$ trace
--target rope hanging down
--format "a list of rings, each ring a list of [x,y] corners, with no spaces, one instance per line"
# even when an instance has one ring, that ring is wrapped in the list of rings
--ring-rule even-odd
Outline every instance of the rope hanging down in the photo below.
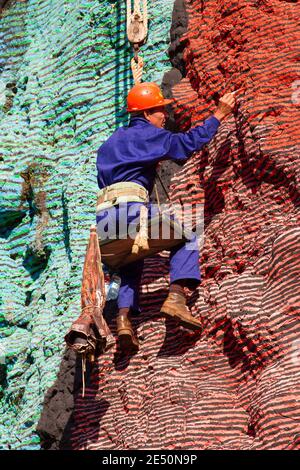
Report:
[[[148,23],[147,0],[138,0],[134,0],[134,9],[132,13],[132,0],[127,0],[127,33],[128,39],[133,45],[134,52],[134,56],[131,61],[131,68],[135,84],[140,83],[142,79],[143,67],[144,63],[142,58],[138,54],[140,46],[143,45],[146,39],[148,30]],[[143,1],[143,10],[141,13],[140,3]]]

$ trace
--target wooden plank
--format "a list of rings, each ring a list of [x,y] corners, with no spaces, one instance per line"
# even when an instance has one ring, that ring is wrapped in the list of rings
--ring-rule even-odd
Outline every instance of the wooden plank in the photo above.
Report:
[[[102,260],[106,266],[112,269],[117,269],[122,266],[126,265],[157,253],[164,250],[169,250],[173,247],[186,241],[186,239],[182,233],[182,228],[180,224],[172,220],[164,214],[160,214],[149,221],[148,228],[149,240],[149,250],[142,250],[137,254],[132,254],[131,252],[134,241],[134,233],[131,237],[127,234],[120,234],[119,239],[109,239],[100,241],[100,245]]]

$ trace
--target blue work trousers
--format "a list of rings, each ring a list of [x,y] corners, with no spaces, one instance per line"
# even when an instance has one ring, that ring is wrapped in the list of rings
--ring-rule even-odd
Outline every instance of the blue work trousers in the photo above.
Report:
[[[188,281],[193,288],[199,285],[201,279],[199,261],[199,250],[197,244],[197,239],[195,235],[187,241],[180,244],[172,248],[170,252],[170,283],[184,279]],[[106,238],[114,238],[120,226],[123,222],[123,229],[130,224],[139,223],[139,210],[142,203],[133,203],[131,202],[98,212],[96,218],[98,234],[103,241]],[[144,264],[144,260],[139,260],[119,268],[119,272],[121,279],[121,283],[118,298],[118,308],[131,308],[134,312],[139,312],[139,288]],[[156,216],[158,210],[156,205],[148,204],[148,218],[150,219]]]

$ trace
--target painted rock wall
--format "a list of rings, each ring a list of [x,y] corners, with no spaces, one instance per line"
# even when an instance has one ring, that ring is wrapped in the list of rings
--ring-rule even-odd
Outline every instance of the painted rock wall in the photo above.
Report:
[[[40,440],[36,430],[46,393],[56,380],[64,350],[64,336],[72,321],[79,314],[81,274],[90,225],[94,223],[96,184],[95,162],[97,149],[116,127],[128,121],[124,106],[126,93],[132,84],[129,63],[132,54],[126,37],[125,16],[125,3],[106,0],[11,0],[1,3],[0,24],[0,201],[0,276],[1,282],[0,309],[0,448],[32,449],[40,448]],[[167,50],[172,13],[173,1],[159,0],[149,10],[150,29],[147,48],[144,52],[145,66],[144,79],[161,82],[164,71],[169,69]],[[63,375],[66,385],[57,403],[55,418],[47,423],[60,432],[64,429],[67,413],[73,406],[69,380],[74,374],[74,359],[70,356]]]
[[[193,335],[160,317],[159,310],[168,288],[168,262],[163,255],[147,260],[141,290],[143,314],[134,321],[141,344],[140,352],[131,359],[119,357],[117,349],[101,357],[91,372],[86,397],[77,395],[71,433],[71,446],[76,449],[299,449],[299,260],[299,94],[299,6],[293,2],[260,2],[246,1],[237,3],[193,0],[186,2],[189,19],[187,31],[181,38],[185,75],[173,89],[177,104],[177,120],[182,129],[200,122],[212,112],[222,92],[245,87],[233,115],[223,122],[217,136],[203,151],[196,155],[174,176],[171,195],[174,201],[204,203],[205,237],[200,259],[203,280],[199,290],[188,299],[192,312],[202,321],[203,330],[200,336]],[[111,318],[112,330],[116,326]]]
[[[173,90],[181,110],[178,118],[184,128],[187,123],[196,124],[208,115],[220,93],[244,87],[245,91],[238,99],[234,115],[223,122],[215,139],[204,151],[194,157],[174,179],[172,197],[183,202],[204,197],[205,209],[205,237],[201,257],[203,280],[193,311],[202,319],[204,329],[201,342],[206,355],[216,348],[218,357],[207,365],[206,381],[196,383],[200,399],[195,399],[194,432],[197,436],[195,447],[217,449],[299,449],[299,314],[300,310],[299,179],[300,132],[297,123],[300,115],[299,18],[299,4],[287,2],[217,2],[186,1],[189,17],[188,32],[182,39],[185,43],[184,59],[187,71],[186,77]],[[187,197],[187,185],[195,190]],[[203,420],[207,427],[203,433]]]
[[[242,1],[237,4],[225,1],[177,0],[174,9],[171,54],[173,69],[164,76],[164,86],[171,89],[177,104],[173,122],[182,129],[202,122],[214,109],[222,92],[245,87],[233,116],[223,122],[215,139],[173,176],[170,194],[174,201],[203,203],[205,236],[201,254],[202,283],[197,292],[189,297],[189,304],[194,315],[202,320],[203,329],[200,335],[193,334],[160,317],[159,310],[168,288],[168,259],[165,253],[147,260],[141,287],[142,315],[134,320],[141,345],[139,353],[131,358],[119,356],[117,347],[100,358],[88,373],[86,396],[81,398],[80,366],[69,352],[63,354],[62,336],[78,311],[81,270],[89,224],[93,220],[95,183],[94,166],[95,148],[124,118],[117,96],[125,95],[126,73],[114,88],[115,57],[122,64],[124,48],[109,48],[109,58],[99,54],[90,64],[84,47],[88,28],[83,26],[79,42],[84,52],[75,66],[75,84],[70,65],[79,53],[72,35],[72,44],[45,67],[44,54],[38,80],[25,82],[26,100],[35,97],[38,81],[45,80],[39,91],[56,86],[65,98],[60,108],[53,105],[54,93],[50,91],[44,108],[32,101],[28,111],[17,108],[13,120],[12,113],[18,102],[13,79],[6,91],[4,108],[13,103],[0,120],[8,135],[2,150],[7,189],[1,250],[3,280],[10,276],[6,291],[3,330],[6,360],[1,369],[4,412],[1,430],[3,446],[12,441],[14,447],[34,447],[34,430],[41,410],[38,430],[44,448],[103,449],[295,449],[299,447],[299,204],[299,56],[299,6],[296,2],[266,1]],[[172,5],[162,1],[157,8],[168,8],[164,15],[153,17],[157,40],[149,43],[149,79],[160,81],[163,71],[171,66],[165,62],[166,44],[161,43],[162,32],[166,34],[165,18],[171,18]],[[54,16],[49,14],[50,2],[15,3],[22,13],[17,19],[28,27],[36,6],[42,18],[42,29],[51,28],[51,42],[59,30],[61,7],[52,2]],[[17,70],[29,60],[32,80],[36,42],[33,47],[19,33],[18,40],[9,46],[10,67]],[[97,94],[93,93],[91,78],[80,74],[95,72],[95,64],[104,60],[97,84]],[[96,36],[103,49],[112,26],[108,26],[105,35],[102,22]],[[107,305],[106,318],[115,333],[114,306]],[[108,9],[101,22],[112,20],[111,2],[101,2]],[[21,141],[22,157],[9,149]],[[80,122],[81,105],[86,106],[86,94],[92,96]],[[68,111],[72,102],[75,109],[75,127]],[[103,103],[108,101],[116,115],[112,117]],[[20,130],[11,137],[18,117]],[[68,85],[62,87],[57,75],[64,77]],[[157,48],[161,48],[161,62],[156,61]],[[72,32],[73,19],[65,30]],[[76,22],[76,38],[81,30]],[[49,117],[58,108],[60,114]],[[34,35],[42,34],[36,26]],[[15,440],[7,435],[17,433]]]

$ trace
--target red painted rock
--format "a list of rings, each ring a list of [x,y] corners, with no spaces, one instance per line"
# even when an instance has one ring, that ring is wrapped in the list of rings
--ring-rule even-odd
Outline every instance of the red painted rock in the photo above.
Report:
[[[192,313],[204,323],[201,335],[192,334],[161,318],[159,311],[168,289],[168,258],[164,253],[146,261],[141,290],[141,305],[144,312],[133,321],[141,343],[140,353],[130,358],[114,356],[114,350],[100,357],[94,369],[84,399],[79,394],[75,406],[72,445],[74,449],[294,449],[299,447],[299,416],[297,408],[299,401],[299,319],[300,305],[299,282],[300,253],[299,204],[300,95],[297,89],[300,71],[299,58],[299,7],[297,3],[272,1],[248,2],[186,0],[189,19],[186,33],[181,39],[184,45],[183,58],[187,74],[172,90],[177,104],[177,120],[182,129],[200,122],[214,112],[219,97],[225,92],[244,87],[246,91],[238,97],[234,114],[223,121],[218,133],[211,143],[199,153],[193,156],[173,178],[170,195],[174,201],[204,203],[205,236],[201,254],[202,283],[197,292],[190,297]]]

